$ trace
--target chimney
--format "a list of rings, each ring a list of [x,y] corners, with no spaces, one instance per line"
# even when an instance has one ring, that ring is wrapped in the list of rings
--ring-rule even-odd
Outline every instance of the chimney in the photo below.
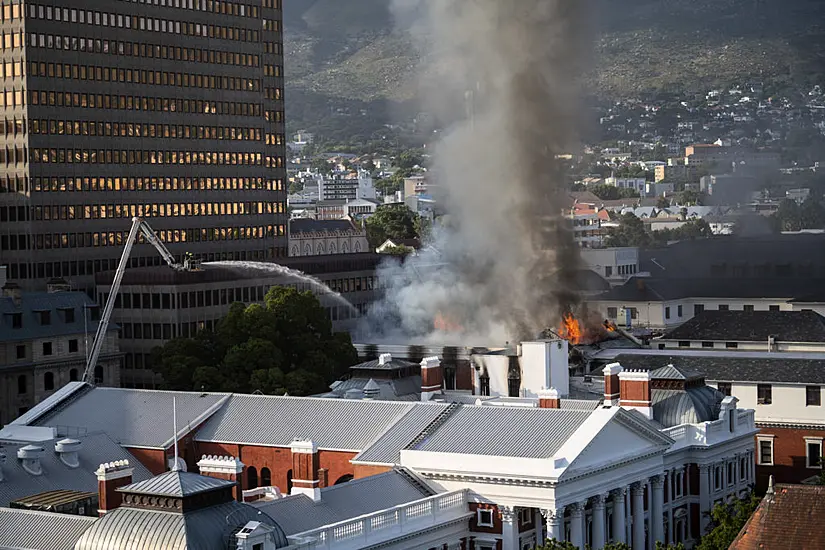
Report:
[[[328,469],[320,468],[318,471],[319,487],[324,488],[329,486],[328,475]]]
[[[2,288],[3,296],[6,297],[11,298],[15,306],[19,307],[21,303],[22,293],[21,289],[19,285],[13,282],[6,282]]]
[[[620,396],[620,390],[619,375],[623,370],[623,369],[620,363],[610,363],[603,370],[605,387],[604,392],[604,403],[607,404],[614,405],[618,403]]]
[[[17,458],[20,460],[25,471],[32,475],[37,476],[43,474],[41,460],[45,455],[45,450],[43,447],[34,445],[27,445],[17,450]]]
[[[378,361],[378,365],[382,366],[388,364],[392,359],[392,355],[389,353],[384,353],[379,355]]]
[[[443,368],[438,357],[433,356],[423,358],[421,362],[421,377],[422,381],[421,394],[421,401],[428,401],[436,394],[441,393],[444,379],[443,374]]]
[[[243,502],[243,491],[241,483],[241,475],[244,469],[244,465],[238,458],[227,456],[203,455],[201,459],[197,464],[201,475],[236,482],[233,492],[236,501]]]
[[[317,447],[314,442],[307,440],[295,440],[289,445],[292,453],[292,468],[293,474],[291,494],[304,494],[310,497],[313,501],[317,502],[321,500],[319,470],[319,456]]]
[[[651,391],[650,385],[651,380],[649,371],[639,370],[627,370],[619,373],[618,375],[620,386],[620,400],[619,405],[624,408],[637,410],[643,414],[649,419],[653,418],[652,410]]]
[[[538,392],[539,400],[539,408],[556,409],[560,409],[560,401],[559,392],[554,388],[550,388],[548,389],[543,389]]]
[[[82,445],[79,440],[71,439],[66,438],[56,442],[54,449],[63,463],[71,468],[76,468],[80,466],[79,462],[78,453]]]
[[[122,502],[122,495],[116,490],[132,483],[132,478],[133,468],[129,467],[129,460],[121,460],[113,462],[101,464],[95,472],[98,480],[98,501],[99,499],[98,511],[100,516],[120,506]]]

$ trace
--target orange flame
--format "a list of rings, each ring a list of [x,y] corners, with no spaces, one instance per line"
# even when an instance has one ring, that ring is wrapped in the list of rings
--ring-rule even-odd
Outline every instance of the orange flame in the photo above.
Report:
[[[615,332],[616,331],[616,327],[614,323],[609,320],[605,320],[603,324],[607,331],[611,332]]]
[[[582,338],[583,332],[580,324],[571,313],[566,313],[563,317],[562,324],[559,330],[559,336],[564,339],[575,345],[580,343]]]
[[[440,312],[438,312],[435,317],[433,323],[434,329],[439,331],[446,332],[463,332],[463,327],[459,324],[448,317],[444,315]]]

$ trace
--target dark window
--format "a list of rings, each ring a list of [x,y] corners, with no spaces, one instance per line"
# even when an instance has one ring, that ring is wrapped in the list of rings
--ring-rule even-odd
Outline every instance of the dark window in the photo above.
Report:
[[[247,470],[247,489],[253,489],[258,487],[258,480],[257,471],[255,467],[249,467]]]
[[[754,310],[754,305],[744,305],[743,307],[743,311],[749,312],[753,312]]]
[[[665,319],[670,319],[671,313],[671,308],[669,307],[665,307]]]
[[[508,397],[520,397],[520,379],[516,378],[508,378]]]
[[[607,310],[607,317],[610,319],[616,319],[618,311],[616,307],[608,307]]]
[[[485,396],[490,396],[490,381],[489,376],[480,376],[480,395]]]
[[[253,546],[252,550],[264,550],[264,543],[254,543]]]
[[[47,311],[40,311],[40,321],[41,325],[50,325],[51,321],[50,316],[51,311],[45,310]]]
[[[731,396],[732,385],[728,382],[719,382],[717,385],[717,390],[726,396]]]
[[[23,394],[27,393],[27,379],[26,375],[20,375],[17,380],[18,390],[18,394]]]
[[[291,494],[293,483],[293,472],[291,469],[287,471],[287,494]]]
[[[721,311],[729,311],[729,305],[725,304],[721,304],[718,306],[718,310]]]
[[[683,307],[682,305],[678,305],[677,308],[677,316],[681,318],[683,315]]]
[[[704,311],[704,305],[702,304],[695,304],[694,307],[694,315],[698,315]]]
[[[25,345],[17,345],[16,348],[16,355],[17,359],[25,359],[26,357],[26,349]]]
[[[820,386],[806,386],[806,406],[821,406],[821,390]]]
[[[702,343],[702,347],[705,348],[712,348],[714,347],[714,343],[713,342],[703,341]]]
[[[770,311],[780,311],[780,306],[778,305],[770,305],[769,308]]]
[[[49,356],[53,354],[52,342],[44,342],[42,346],[43,354],[45,356]]]
[[[690,347],[690,342],[688,341],[679,341],[678,343],[678,347]]]
[[[265,467],[261,469],[261,487],[268,487],[272,485],[271,478],[271,471]]]
[[[64,310],[65,312],[65,322],[68,323],[74,323],[75,321],[75,310],[72,308],[68,308]]]
[[[726,342],[725,347],[728,349],[737,349],[738,347],[738,343],[736,342]]]
[[[44,375],[44,388],[46,391],[50,391],[54,389],[54,374],[51,372],[46,372]]]
[[[445,367],[444,371],[445,385],[445,390],[456,390],[456,369],[453,367]]]
[[[71,369],[69,375],[70,381],[77,381],[78,379],[78,370],[76,369]]]
[[[807,467],[812,468],[817,468],[821,466],[823,456],[822,455],[822,441],[808,441],[806,446],[807,454]]]
[[[628,308],[630,312],[630,316],[632,320],[633,320],[637,319],[638,313],[637,308],[633,307],[632,308]]]
[[[70,339],[68,342],[68,350],[70,353],[74,353],[78,351],[78,340],[76,339]]]
[[[772,402],[772,386],[767,384],[759,384],[757,387],[757,400],[758,404],[765,405],[770,405]]]
[[[605,269],[605,277],[609,277],[608,278],[612,276],[613,267],[611,266],[606,266]]]
[[[102,366],[96,366],[94,370],[94,383],[96,384],[100,384],[104,382],[104,372]]]

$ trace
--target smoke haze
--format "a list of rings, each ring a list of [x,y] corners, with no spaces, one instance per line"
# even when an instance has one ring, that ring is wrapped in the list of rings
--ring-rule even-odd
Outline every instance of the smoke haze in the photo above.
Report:
[[[586,2],[571,0],[395,0],[394,12],[401,25],[412,30],[422,49],[421,81],[426,83],[424,110],[443,117],[462,99],[467,113],[463,120],[446,130],[436,145],[429,180],[440,192],[438,199],[448,212],[446,224],[434,233],[434,249],[402,264],[385,265],[378,274],[387,296],[368,315],[369,330],[390,336],[395,328],[405,337],[428,335],[430,340],[449,340],[455,331],[483,343],[536,337],[539,332],[558,323],[562,312],[575,306],[575,295],[570,291],[578,256],[570,234],[558,217],[565,204],[565,185],[554,157],[576,146],[578,78],[587,60]],[[440,329],[433,331],[435,318]]]

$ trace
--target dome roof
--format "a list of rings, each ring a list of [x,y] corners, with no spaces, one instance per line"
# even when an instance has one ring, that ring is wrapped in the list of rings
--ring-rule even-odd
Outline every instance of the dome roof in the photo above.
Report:
[[[705,385],[687,388],[683,390],[675,389],[651,389],[651,395],[654,419],[666,427],[671,427],[687,423],[694,424],[718,419],[723,395],[714,388]]]

